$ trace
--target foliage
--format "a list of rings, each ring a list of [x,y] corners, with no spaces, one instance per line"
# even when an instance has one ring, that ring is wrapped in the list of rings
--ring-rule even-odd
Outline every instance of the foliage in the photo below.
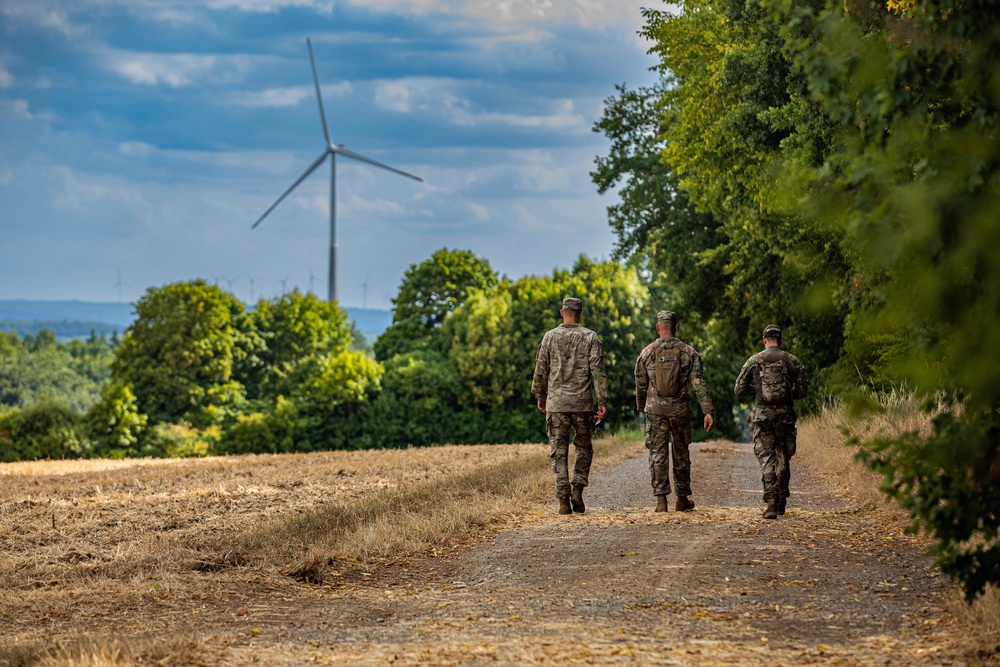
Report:
[[[0,406],[23,407],[46,401],[59,401],[75,411],[84,411],[99,400],[102,387],[108,380],[113,354],[112,346],[105,337],[92,333],[87,341],[74,340],[67,343],[58,343],[53,331],[43,330],[36,335],[21,338],[14,332],[0,334]]]
[[[158,423],[153,426],[138,455],[161,458],[178,458],[201,457],[217,454],[217,446],[222,436],[222,432],[219,426],[211,426],[204,428],[197,428],[187,423]]]
[[[335,355],[347,350],[351,342],[351,331],[345,312],[334,303],[321,301],[313,294],[303,294],[297,289],[272,300],[260,300],[253,312],[248,315],[253,330],[263,343],[241,369],[249,398],[272,398],[278,395],[289,395],[296,385],[290,377],[295,375],[298,364],[322,355]]]
[[[44,400],[19,410],[14,410],[0,417],[0,461],[77,458],[86,455],[90,449],[90,444],[83,435],[79,417],[64,404]]]
[[[90,436],[94,442],[95,454],[115,458],[119,458],[137,454],[139,444],[145,433],[148,419],[146,415],[139,412],[136,397],[130,386],[117,383],[112,383],[104,390],[101,401],[93,406],[88,412],[86,417]]]
[[[125,333],[112,366],[112,380],[133,387],[140,411],[148,415],[152,423],[186,421],[201,425],[217,423],[239,411],[245,400],[245,390],[235,375],[260,347],[261,343],[247,317],[242,303],[226,292],[201,280],[150,288],[136,304],[136,319]]]
[[[395,307],[392,325],[374,343],[375,357],[384,361],[397,354],[434,345],[434,334],[449,313],[462,304],[470,293],[477,290],[487,290],[496,286],[499,279],[486,260],[477,257],[470,251],[451,250],[444,248],[437,251],[427,260],[409,267],[404,276],[399,292],[393,301]]]
[[[1000,580],[1000,511],[1000,458],[997,454],[1000,441],[1000,415],[993,411],[974,414],[945,412],[935,417],[932,436],[924,438],[914,431],[900,437],[879,439],[869,443],[859,453],[861,460],[883,475],[882,489],[918,518],[911,530],[924,526],[934,535],[937,563],[944,572],[961,581],[970,602],[990,584]]]
[[[887,7],[848,3],[815,14],[790,3],[784,9],[800,23],[817,25],[813,38],[795,42],[795,52],[814,99],[837,124],[835,149],[822,168],[794,170],[789,189],[822,224],[843,234],[852,256],[856,302],[849,321],[853,339],[845,363],[866,369],[879,382],[904,382],[928,398],[941,391],[960,401],[961,409],[937,416],[930,437],[909,436],[880,442],[866,459],[886,477],[886,487],[935,538],[939,565],[962,583],[970,600],[989,582],[1000,582],[1000,542],[996,539],[1000,500],[995,491],[1000,475],[998,415],[1000,395],[995,369],[1000,366],[1000,222],[996,214],[1000,204],[1000,34],[992,4],[916,0]]]
[[[462,378],[453,364],[442,353],[426,350],[417,350],[396,355],[385,363],[385,373],[382,377],[382,392],[372,405],[371,434],[375,445],[385,447],[421,446],[460,442],[459,434],[464,428],[458,417],[462,413],[463,385]]]
[[[1000,142],[996,133],[1000,119],[1000,34],[992,4],[921,0],[886,3],[771,0],[693,0],[668,10],[647,10],[644,31],[659,61],[660,85],[636,91],[619,88],[596,128],[611,138],[611,153],[599,161],[593,178],[603,192],[622,182],[620,202],[608,209],[621,254],[643,270],[654,298],[676,303],[693,315],[693,336],[720,358],[705,365],[714,374],[756,346],[762,324],[772,320],[784,325],[787,346],[801,358],[823,391],[841,391],[859,383],[885,387],[906,383],[927,397],[943,391],[961,407],[937,419],[931,436],[880,440],[866,455],[868,463],[885,475],[886,486],[937,539],[939,563],[964,584],[971,598],[998,575],[996,472],[1000,386],[995,382],[1000,319]]]

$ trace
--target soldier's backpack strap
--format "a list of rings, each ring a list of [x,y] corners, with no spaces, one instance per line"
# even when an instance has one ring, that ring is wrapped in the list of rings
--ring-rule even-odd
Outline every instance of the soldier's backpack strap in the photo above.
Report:
[[[755,399],[758,404],[764,403],[763,402],[761,376],[761,368],[764,363],[763,357],[759,351],[753,355],[757,363],[753,369],[753,373],[755,389]]]

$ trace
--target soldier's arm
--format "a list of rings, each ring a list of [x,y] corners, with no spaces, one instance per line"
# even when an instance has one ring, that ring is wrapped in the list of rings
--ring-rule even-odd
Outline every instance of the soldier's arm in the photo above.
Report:
[[[608,388],[603,356],[603,346],[598,336],[595,334],[591,343],[589,353],[589,366],[595,389],[597,396],[597,403],[599,407],[606,407],[608,403]]]
[[[704,378],[702,365],[700,357],[697,351],[692,348],[692,365],[690,377],[690,384],[695,393],[704,414],[711,414],[714,410],[714,406]]]
[[[534,371],[531,392],[540,401],[544,401],[547,394],[549,370],[549,336],[546,335],[542,340],[536,354],[536,363]]]
[[[793,368],[793,372],[795,375],[792,386],[792,396],[793,400],[797,400],[805,398],[808,392],[808,380],[803,366],[799,360],[794,356],[790,358]]]
[[[643,412],[645,407],[647,396],[649,383],[646,364],[645,355],[641,352],[636,363],[634,374],[635,378],[636,402],[638,412]]]
[[[754,380],[753,368],[756,364],[755,357],[750,357],[742,368],[737,378],[734,389],[736,394],[741,397],[755,397],[756,391]]]

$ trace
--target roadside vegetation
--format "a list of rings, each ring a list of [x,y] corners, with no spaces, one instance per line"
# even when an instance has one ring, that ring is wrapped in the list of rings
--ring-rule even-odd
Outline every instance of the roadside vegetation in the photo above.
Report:
[[[838,404],[827,404],[815,414],[799,421],[797,458],[807,465],[810,471],[824,479],[825,483],[855,503],[860,511],[877,509],[885,518],[887,531],[912,530],[918,526],[913,516],[891,501],[882,488],[884,478],[858,460],[867,442],[877,438],[898,438],[907,433],[928,434],[933,430],[932,419],[911,392],[893,391],[877,397],[876,402],[881,409],[861,417]],[[948,604],[948,611],[956,626],[962,628],[968,654],[976,658],[1000,655],[1000,587],[991,583],[973,603],[968,603],[960,586],[956,585]],[[932,536],[925,533],[929,550],[933,547]]]

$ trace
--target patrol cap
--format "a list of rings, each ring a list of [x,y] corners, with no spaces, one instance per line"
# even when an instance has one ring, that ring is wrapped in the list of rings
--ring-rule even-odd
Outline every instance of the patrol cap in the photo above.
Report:
[[[764,338],[781,338],[782,334],[781,330],[777,325],[773,324],[769,324],[764,328],[763,335]]]
[[[675,324],[678,322],[678,318],[675,312],[667,310],[657,312],[657,322],[662,323],[669,322]]]
[[[567,297],[563,299],[562,306],[562,310],[582,310],[582,300],[578,298],[572,297]]]

